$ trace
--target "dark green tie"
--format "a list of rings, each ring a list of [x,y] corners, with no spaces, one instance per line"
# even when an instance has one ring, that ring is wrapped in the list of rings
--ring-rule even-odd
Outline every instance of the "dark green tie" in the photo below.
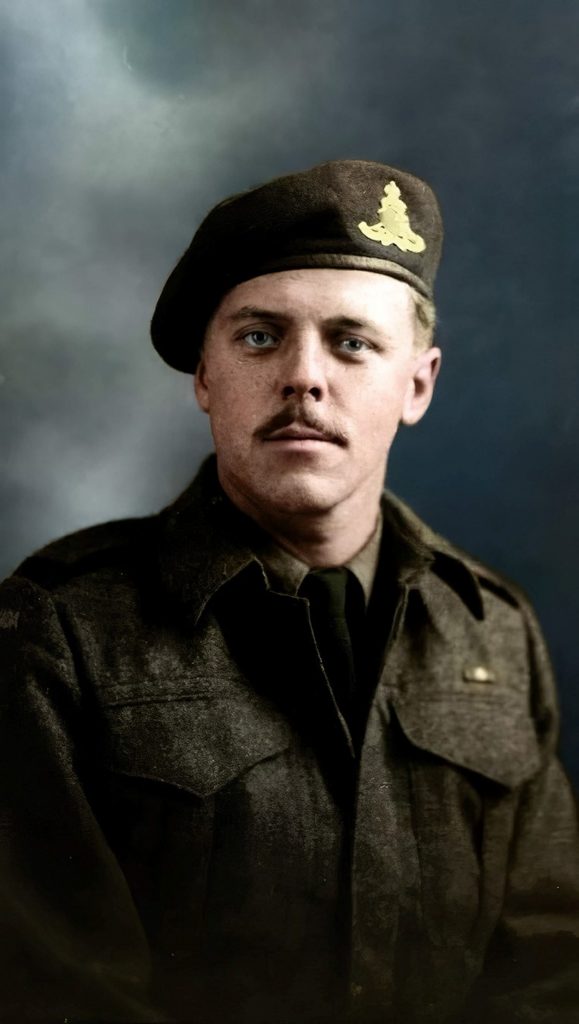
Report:
[[[315,638],[335,699],[347,722],[351,721],[355,684],[355,670],[351,636],[346,617],[348,570],[344,568],[314,570],[308,573],[299,591],[300,595],[307,598],[310,604],[310,615]]]

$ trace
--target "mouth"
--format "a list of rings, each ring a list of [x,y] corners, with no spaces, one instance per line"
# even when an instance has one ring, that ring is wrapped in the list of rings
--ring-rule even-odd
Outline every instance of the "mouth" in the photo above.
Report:
[[[276,430],[266,436],[263,440],[269,443],[300,444],[310,443],[319,444],[336,443],[334,439],[328,435],[320,431],[307,427],[291,426]]]
[[[348,436],[337,426],[322,421],[321,417],[316,416],[308,409],[294,408],[283,408],[278,414],[273,416],[255,432],[256,439],[286,453],[309,453],[312,457],[317,453],[328,452],[332,448],[348,447]]]
[[[296,425],[279,429],[265,436],[262,440],[272,446],[272,450],[282,452],[287,455],[314,457],[338,444],[337,440],[329,435],[315,429],[307,427],[301,427]]]

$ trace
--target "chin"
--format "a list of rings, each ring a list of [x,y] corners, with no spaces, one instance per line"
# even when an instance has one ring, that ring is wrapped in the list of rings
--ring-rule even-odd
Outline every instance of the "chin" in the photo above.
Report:
[[[279,515],[306,515],[328,511],[338,503],[343,495],[339,493],[335,484],[331,485],[329,481],[313,477],[306,477],[297,476],[287,479],[272,479],[263,484],[255,493],[259,504],[265,509],[269,509]]]

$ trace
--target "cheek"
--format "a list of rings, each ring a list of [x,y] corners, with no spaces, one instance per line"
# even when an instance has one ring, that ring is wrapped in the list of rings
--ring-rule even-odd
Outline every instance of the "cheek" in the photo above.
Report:
[[[245,379],[241,376],[230,372],[227,376],[222,376],[217,387],[212,390],[210,416],[214,436],[242,444],[264,420],[264,404],[257,381],[253,379]]]
[[[406,379],[401,379],[394,381],[390,381],[388,385],[376,386],[368,390],[360,404],[358,415],[361,426],[371,437],[382,438],[393,435],[396,431],[403,410],[407,384]]]

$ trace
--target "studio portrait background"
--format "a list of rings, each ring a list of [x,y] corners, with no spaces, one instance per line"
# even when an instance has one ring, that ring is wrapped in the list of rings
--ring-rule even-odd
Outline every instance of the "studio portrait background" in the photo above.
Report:
[[[206,211],[221,198],[272,177],[333,158],[366,158],[405,167],[431,182],[441,200],[447,236],[437,291],[443,368],[433,407],[418,428],[401,431],[390,464],[388,484],[440,532],[523,585],[537,608],[557,669],[563,717],[562,758],[579,784],[579,595],[578,360],[579,104],[579,6],[572,0],[505,0],[476,5],[453,0],[130,0],[0,0],[2,231],[0,404],[2,536],[0,574],[5,575],[35,548],[64,533],[103,520],[154,512],[184,488],[211,446],[207,423],[195,406],[191,379],[165,367],[149,344],[148,323],[162,283]]]

